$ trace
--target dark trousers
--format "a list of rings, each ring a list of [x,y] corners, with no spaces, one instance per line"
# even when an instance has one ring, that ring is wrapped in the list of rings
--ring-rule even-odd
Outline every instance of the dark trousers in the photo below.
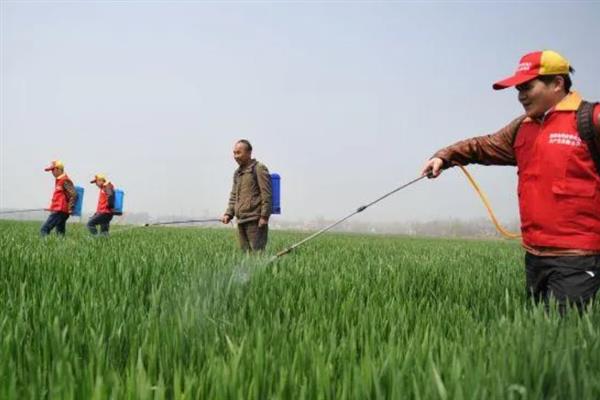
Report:
[[[100,233],[104,235],[108,235],[110,222],[114,216],[109,213],[95,213],[88,221],[87,225],[89,232],[93,235],[97,235],[98,233],[96,225],[100,225]]]
[[[544,302],[547,306],[552,298],[558,305],[560,313],[564,314],[569,305],[574,305],[581,311],[593,300],[600,286],[600,256],[573,256],[551,257],[540,257],[526,252],[525,262],[527,293],[537,302]]]
[[[69,217],[69,213],[59,212],[52,212],[42,226],[40,230],[41,236],[46,236],[55,228],[58,235],[64,236],[66,231],[66,222]]]
[[[238,222],[238,235],[240,247],[244,251],[257,251],[264,250],[266,246],[268,238],[268,224],[258,228],[258,221],[251,221],[239,224]]]

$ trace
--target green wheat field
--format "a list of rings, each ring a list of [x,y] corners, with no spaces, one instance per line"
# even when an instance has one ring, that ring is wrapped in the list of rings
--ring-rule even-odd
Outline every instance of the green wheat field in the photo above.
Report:
[[[81,224],[69,224],[66,239],[38,237],[39,223],[1,221],[0,232],[0,399],[287,399],[600,399],[600,301],[583,317],[572,311],[564,318],[531,304],[525,296],[522,251],[517,243],[497,240],[460,240],[336,234],[323,235],[270,266],[263,265],[268,256],[305,237],[305,233],[274,231],[265,257],[245,257],[237,251],[234,229],[182,228],[143,228],[118,231],[116,226],[110,238],[91,239]]]

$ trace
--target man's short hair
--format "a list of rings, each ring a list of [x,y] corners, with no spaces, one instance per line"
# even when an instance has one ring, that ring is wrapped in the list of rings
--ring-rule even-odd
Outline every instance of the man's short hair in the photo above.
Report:
[[[251,152],[253,149],[251,144],[248,140],[244,139],[240,139],[242,140],[238,140],[237,143],[241,143],[245,145],[247,149],[247,150]]]
[[[569,93],[572,86],[572,81],[570,75],[571,74],[560,74],[556,75],[541,75],[536,78],[546,84],[548,84],[553,81],[555,77],[559,76],[563,77],[564,83],[564,87],[566,92]],[[574,74],[575,70],[571,67],[569,67],[569,72]]]

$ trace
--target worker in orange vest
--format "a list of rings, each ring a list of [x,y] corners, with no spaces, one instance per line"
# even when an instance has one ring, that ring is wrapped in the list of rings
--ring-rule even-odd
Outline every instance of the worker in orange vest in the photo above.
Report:
[[[104,235],[108,235],[110,222],[113,218],[114,198],[114,187],[104,174],[98,174],[95,175],[93,180],[89,182],[95,184],[100,190],[96,212],[90,219],[87,224],[88,229],[92,235],[97,235],[98,233],[96,225],[100,225],[100,234]]]
[[[64,165],[62,161],[58,160],[53,160],[49,166],[43,170],[47,171],[51,171],[55,179],[55,186],[50,206],[47,210],[51,212],[48,218],[41,228],[40,232],[42,236],[46,236],[55,228],[58,235],[64,236],[66,231],[66,221],[72,213],[76,202],[77,196],[73,183],[64,171]]]
[[[574,304],[581,310],[591,302],[600,288],[600,104],[587,102],[575,91],[571,90],[571,74],[573,70],[567,60],[557,52],[546,50],[529,53],[522,57],[514,75],[492,85],[497,90],[514,87],[525,113],[494,134],[467,139],[437,151],[425,165],[421,173],[436,177],[445,169],[458,165],[476,164],[517,166],[518,172],[518,194],[521,220],[522,244],[525,251],[525,276],[527,293],[536,301],[549,302],[552,298],[558,302],[560,312],[564,313],[568,304]]]

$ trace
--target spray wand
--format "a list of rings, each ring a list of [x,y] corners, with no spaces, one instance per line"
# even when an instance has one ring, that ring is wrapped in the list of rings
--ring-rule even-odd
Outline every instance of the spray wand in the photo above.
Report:
[[[409,186],[410,186],[428,176],[429,175],[423,175],[391,191],[371,202],[365,205],[359,207],[354,211],[341,219],[325,227],[302,240],[279,252],[272,256],[267,262],[267,264],[273,263],[275,261],[279,258],[291,252],[305,243],[315,238],[328,231],[362,211],[401,190]]]
[[[181,224],[192,223],[202,223],[215,222],[219,222],[222,220],[218,218],[211,218],[209,219],[194,219],[186,220],[172,221],[164,222],[148,223],[144,224],[144,227],[152,226],[167,225]]]
[[[31,212],[46,211],[46,209],[42,208],[39,208],[35,209],[28,209],[14,210],[4,211],[0,211],[0,214],[7,214],[24,213]]]

